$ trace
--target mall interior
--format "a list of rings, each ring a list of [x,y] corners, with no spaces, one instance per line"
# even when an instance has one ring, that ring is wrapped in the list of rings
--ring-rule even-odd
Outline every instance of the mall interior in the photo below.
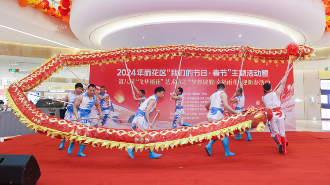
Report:
[[[38,184],[126,184],[130,183],[183,184],[218,184],[220,180],[229,184],[328,184],[330,179],[330,168],[326,164],[330,136],[330,0],[324,0],[194,0],[119,0],[0,0],[0,108],[0,183],[9,183],[4,176],[5,166],[1,164],[10,154],[21,155],[32,154],[38,162],[41,173]],[[290,43],[310,49],[314,51],[302,58],[293,57],[291,62],[293,81],[291,85],[283,88],[293,89],[294,93],[291,99],[293,108],[290,116],[291,128],[287,128],[288,154],[284,157],[270,149],[276,144],[268,132],[261,133],[251,130],[253,140],[249,142],[242,141],[236,146],[234,137],[229,137],[231,150],[237,154],[233,157],[224,157],[221,142],[216,143],[219,149],[214,149],[212,158],[206,155],[204,146],[208,143],[204,141],[193,146],[164,150],[162,157],[156,160],[150,160],[145,152],[138,152],[133,160],[127,156],[124,145],[118,144],[119,150],[99,143],[92,143],[86,147],[87,158],[78,158],[56,149],[60,143],[59,135],[46,131],[37,130],[25,121],[24,110],[20,110],[11,88],[30,75],[56,57],[85,55],[113,51],[123,51],[129,48],[144,48],[174,46],[185,46],[226,47],[230,48],[243,46],[268,51],[279,49],[285,50]],[[28,101],[51,118],[55,116],[60,119],[60,109],[65,109],[64,105],[56,102],[75,90],[76,83],[83,83],[85,89],[91,81],[97,86],[104,85],[96,82],[96,76],[106,76],[106,70],[115,72],[119,67],[125,69],[124,60],[118,59],[117,63],[90,65],[93,61],[84,65],[61,66],[50,75],[45,76],[38,86],[22,87]],[[107,87],[114,110],[126,111],[125,107],[134,115],[137,108],[136,103],[132,101],[136,109],[127,108],[129,103],[118,99],[115,84]],[[287,68],[290,56],[285,59],[273,60],[268,67],[276,72],[268,74],[281,80],[286,72],[274,66],[283,65]],[[164,126],[166,121],[172,122],[174,113],[167,120],[161,115],[157,121],[160,126],[153,127],[160,129],[172,129],[172,126]],[[184,62],[187,58],[176,55],[174,68],[185,69]],[[79,140],[79,133],[70,131],[77,136],[71,136],[63,131],[62,140]],[[243,56],[233,68],[247,68],[254,59],[249,59],[243,67]],[[131,129],[131,123],[126,123],[113,129]],[[143,63],[134,65],[127,61],[128,67],[147,68]],[[165,92],[165,99],[161,104],[170,99],[170,90]],[[263,69],[268,68],[262,59],[258,64]],[[97,75],[93,66],[104,67]],[[186,120],[193,119],[186,108]],[[131,99],[131,87],[128,82],[127,88]],[[146,93],[151,96],[154,86]],[[257,149],[252,146],[252,142],[258,143]],[[258,140],[267,140],[268,144],[258,142]],[[222,68],[210,66],[210,70]],[[187,98],[190,94],[184,90],[184,94]],[[31,124],[40,122],[30,119]],[[228,101],[233,94],[228,92]],[[130,81],[133,77],[123,76]],[[47,105],[40,105],[44,99]],[[122,120],[131,118],[125,115]],[[250,92],[259,91],[257,87]],[[151,61],[144,58],[141,62]],[[174,112],[174,100],[171,104]],[[29,180],[22,180],[21,185]],[[226,87],[234,89],[234,85]],[[311,142],[308,138],[316,139]],[[276,85],[279,81],[271,83]],[[252,152],[247,154],[242,151]],[[305,164],[299,163],[306,160]]]

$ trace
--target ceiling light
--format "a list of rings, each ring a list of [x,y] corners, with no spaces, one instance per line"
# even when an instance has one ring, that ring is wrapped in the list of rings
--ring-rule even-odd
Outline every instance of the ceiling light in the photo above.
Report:
[[[238,36],[241,37],[241,35]]]
[[[143,39],[145,38],[144,36]]]
[[[74,49],[80,49],[78,48],[73,47],[63,44],[62,44],[58,42],[54,41],[44,38],[31,34],[18,30],[5,26],[1,25],[0,26],[1,27],[14,31],[24,34],[37,38],[43,40],[57,44],[63,46]]]

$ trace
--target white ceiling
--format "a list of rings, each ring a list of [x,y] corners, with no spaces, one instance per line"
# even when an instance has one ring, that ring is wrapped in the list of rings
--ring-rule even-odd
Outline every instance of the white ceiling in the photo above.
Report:
[[[70,26],[77,38],[87,45],[99,49],[112,49],[122,47],[122,43],[133,44],[125,47],[136,45],[140,43],[134,39],[135,34],[139,36],[143,34],[147,38],[155,38],[155,33],[159,33],[157,41],[152,39],[143,41],[139,46],[147,45],[151,46],[157,43],[167,44],[170,37],[173,44],[179,42],[186,43],[192,42],[189,36],[183,36],[186,34],[198,34],[196,37],[200,39],[194,41],[195,44],[202,45],[222,45],[214,41],[215,31],[208,31],[215,29],[224,29],[226,33],[232,26],[224,23],[229,23],[241,25],[241,35],[249,35],[251,25],[258,25],[258,29],[254,29],[255,34],[265,35],[273,33],[272,38],[273,40],[286,38],[282,35],[284,33],[290,36],[285,40],[283,45],[279,46],[279,42],[272,42],[267,39],[256,39],[256,37],[243,37],[237,40],[236,36],[228,39],[228,34],[223,35],[219,34],[216,35],[218,40],[229,40],[233,39],[232,43],[248,43],[247,45],[258,47],[268,46],[269,48],[284,47],[291,42],[293,37],[300,39],[293,39],[299,44],[304,44],[313,45],[323,34],[325,26],[325,9],[322,0],[278,0],[274,1],[256,0],[202,0],[168,0],[164,1],[146,0],[131,0],[119,1],[97,0],[81,0],[73,2],[71,13]],[[178,23],[174,32],[165,26],[174,23]],[[199,29],[203,26],[206,31],[197,31],[192,29]],[[265,26],[274,31],[265,31]],[[189,25],[190,29],[185,28]]]
[[[192,44],[214,46],[245,46],[250,45],[251,47],[272,48],[280,48],[284,46],[289,42],[293,42],[294,40],[285,34],[272,29],[260,28],[260,27],[231,24],[203,23],[195,24],[197,23],[171,23],[167,24],[156,24],[137,27],[132,28],[106,35],[101,41],[102,47],[107,48],[153,46],[157,45],[180,44],[185,44],[183,45]],[[249,42],[254,39],[254,42]]]
[[[16,43],[36,45],[56,47],[90,49],[80,41],[75,36],[72,32],[70,26],[67,22],[45,14],[38,10],[30,6],[25,7],[21,7],[16,0],[1,0],[0,13],[0,41],[11,42]]]

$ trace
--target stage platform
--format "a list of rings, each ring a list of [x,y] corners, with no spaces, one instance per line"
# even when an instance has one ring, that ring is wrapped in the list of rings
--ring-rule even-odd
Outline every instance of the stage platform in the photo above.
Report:
[[[230,136],[230,151],[237,154],[232,157],[225,157],[221,141],[216,142],[212,150],[213,156],[208,156],[205,151],[206,142],[200,146],[196,145],[156,152],[164,155],[157,159],[149,159],[148,151],[135,153],[135,159],[130,159],[125,150],[86,147],[84,151],[87,157],[76,157],[80,145],[76,145],[71,156],[67,152],[69,142],[65,143],[65,150],[57,150],[61,140],[51,138],[41,134],[27,135],[15,137],[0,143],[0,154],[34,154],[41,168],[41,177],[37,185],[56,185],[61,184],[84,185],[128,184],[135,185],[139,184],[148,185],[168,184],[172,185],[181,184],[240,184],[244,185],[267,184],[310,184],[326,185],[330,184],[330,132],[287,132],[287,137],[289,141],[288,155],[281,155],[276,148],[276,144],[268,132],[258,133],[251,133],[253,140],[248,142],[244,134],[242,140],[235,140]]]

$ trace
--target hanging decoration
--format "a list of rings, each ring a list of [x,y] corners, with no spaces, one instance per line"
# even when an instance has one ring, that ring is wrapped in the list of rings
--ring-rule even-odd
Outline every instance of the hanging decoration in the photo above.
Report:
[[[57,18],[62,19],[67,22],[71,21],[70,20],[70,12],[71,8],[72,0],[61,0],[59,5],[58,10],[51,5],[48,0],[41,0],[43,1],[37,0],[19,0],[19,5],[23,7],[25,7],[29,5],[34,7],[39,10],[48,15],[53,16]]]
[[[162,58],[186,57],[202,57],[211,60],[216,60],[228,58],[237,60],[244,56],[254,60],[256,62],[274,61],[283,63],[290,57],[286,54],[292,50],[284,49],[257,49],[249,47],[205,47],[181,45],[171,45],[169,46],[159,46],[148,48],[141,48],[133,49],[127,48],[111,51],[104,51],[93,53],[82,53],[74,55],[59,55],[53,57],[40,67],[35,69],[31,74],[12,84],[6,90],[6,94],[9,104],[13,109],[14,114],[18,116],[22,122],[35,131],[46,134],[48,136],[59,138],[91,145],[122,149],[134,148],[143,150],[148,148],[157,150],[202,143],[216,138],[221,139],[227,136],[233,136],[238,133],[241,133],[250,128],[255,127],[261,131],[267,121],[272,119],[272,113],[270,109],[262,108],[248,109],[237,115],[232,116],[216,121],[190,127],[186,127],[174,129],[158,130],[147,130],[115,129],[99,127],[90,127],[83,125],[75,124],[65,120],[44,114],[31,103],[28,101],[27,96],[23,93],[33,89],[49,78],[53,73],[63,68],[64,65],[71,67],[85,65],[99,65],[119,62],[128,61]],[[299,55],[305,59],[314,54],[315,49],[305,46],[299,46]]]
[[[25,7],[29,5],[33,6],[38,9],[49,15],[55,16],[57,18],[63,19],[64,21],[69,22],[70,20],[70,15],[72,0],[61,0],[59,5],[58,10],[57,10],[50,5],[49,4],[48,0],[42,0],[44,1],[36,0],[19,0],[19,2],[20,6]],[[326,23],[325,32],[329,30],[330,28],[330,0],[321,0],[324,2],[325,8]],[[44,5],[39,5],[42,4]],[[48,7],[49,5],[49,9]]]
[[[325,31],[326,33],[330,28],[330,0],[323,0],[325,7],[326,24]]]

